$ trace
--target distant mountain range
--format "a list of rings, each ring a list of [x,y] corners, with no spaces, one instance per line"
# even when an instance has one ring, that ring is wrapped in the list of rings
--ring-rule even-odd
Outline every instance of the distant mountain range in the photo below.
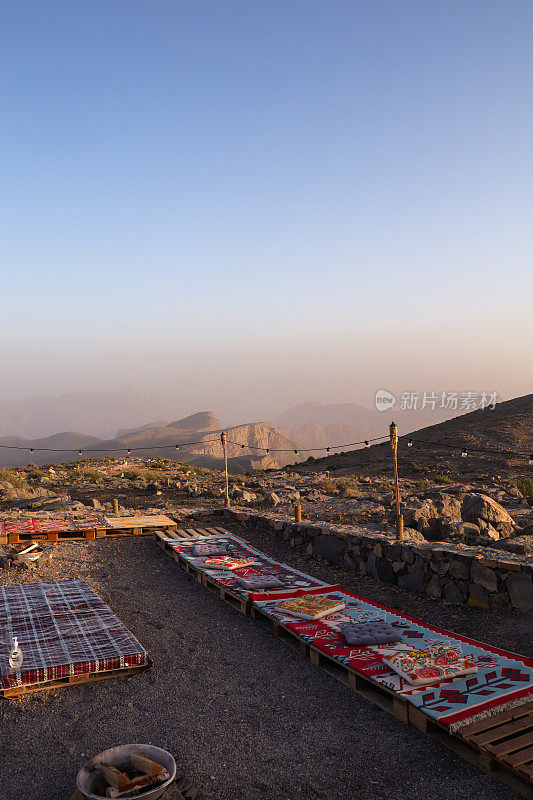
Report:
[[[387,435],[390,421],[394,416],[401,436],[423,428],[428,432],[438,427],[440,421],[455,414],[460,427],[466,418],[452,411],[448,412],[425,409],[420,411],[394,410],[384,413],[351,403],[332,405],[308,402],[285,411],[270,422],[253,422],[226,428],[230,465],[233,471],[246,471],[252,468],[278,467],[306,459],[309,454],[296,452],[304,448],[316,448],[315,457],[323,456],[328,446],[332,453],[355,449],[352,443]],[[116,416],[123,406],[126,410],[125,423],[142,414],[142,409],[149,406],[148,396],[116,395],[107,396],[110,403],[115,404],[108,416],[108,427],[114,424],[112,436],[103,438],[70,430],[50,436],[27,437],[12,435],[0,438],[0,465],[19,466],[30,463],[40,464],[57,463],[80,458],[76,451],[81,450],[83,456],[123,455],[131,448],[132,455],[166,457],[206,467],[219,468],[222,462],[220,435],[223,425],[211,411],[199,412],[171,422],[161,421],[121,427]],[[64,396],[57,413],[62,420],[68,411],[77,421],[91,410],[105,405],[105,395],[94,395],[89,401],[85,395]],[[491,417],[484,415],[483,419],[495,422],[508,404],[500,403]],[[531,396],[510,401],[521,407],[531,405]],[[515,423],[508,423],[508,435],[512,438]],[[503,430],[505,413],[497,430]]]
[[[199,466],[219,468],[222,462],[223,453],[220,438],[222,424],[211,411],[194,414],[168,424],[143,425],[114,438],[105,440],[71,431],[40,439],[24,439],[20,437],[4,437],[0,439],[0,464],[7,466],[20,466],[30,463],[38,465],[63,462],[82,458],[108,456],[127,456],[127,450],[132,449],[132,456],[167,457]],[[226,428],[228,447],[228,461],[233,472],[246,471],[251,469],[283,466],[299,459],[295,452],[299,446],[282,435],[265,421]],[[70,451],[81,450],[81,455]],[[286,452],[267,452],[281,450]]]

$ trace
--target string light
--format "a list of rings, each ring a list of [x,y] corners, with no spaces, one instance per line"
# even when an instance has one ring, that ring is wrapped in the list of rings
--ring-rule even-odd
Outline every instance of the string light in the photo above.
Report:
[[[283,448],[268,448],[251,445],[247,445],[229,440],[227,442],[245,449],[278,453],[288,453],[292,452],[296,455],[306,452],[329,453],[334,449],[338,450],[352,448],[363,444],[368,448],[371,442],[378,442],[382,445],[386,444],[385,440],[389,439],[389,435],[384,435],[365,440],[352,442],[343,444],[331,445],[327,447],[306,448],[294,450]],[[495,456],[505,456],[523,459],[527,458],[529,465],[533,464],[533,454],[527,455],[517,451],[481,448],[471,447],[468,452],[463,448],[443,442],[417,439],[417,445],[425,445],[429,448],[443,448],[453,450],[462,450],[461,456],[466,458],[470,454],[477,453]],[[84,451],[65,448],[38,448],[23,446],[0,444],[0,449],[23,451],[33,454],[34,452],[69,453],[77,452],[80,457]],[[117,453],[126,452],[126,448],[99,448],[95,447],[90,449],[97,459],[97,453]],[[214,438],[182,443],[182,446],[204,445],[219,440],[218,435]],[[149,451],[154,449],[154,445],[149,446],[128,448],[126,453],[130,454],[134,451]],[[180,448],[180,444],[173,445],[160,445],[155,449],[169,449],[174,448],[177,452]],[[407,447],[412,447],[414,443],[412,439],[408,439]]]
[[[131,449],[128,449],[127,452],[128,455],[131,455]]]

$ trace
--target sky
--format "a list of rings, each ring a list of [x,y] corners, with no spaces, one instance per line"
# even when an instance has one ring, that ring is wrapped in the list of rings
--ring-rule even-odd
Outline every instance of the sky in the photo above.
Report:
[[[203,2],[105,0],[20,2],[3,3],[0,12],[0,199],[0,247],[3,344],[0,354],[1,399],[91,391],[145,391],[175,394],[184,414],[208,407],[233,420],[267,418],[296,403],[309,400],[371,404],[376,390],[495,391],[504,399],[531,392],[532,294],[532,147],[533,6],[530,2],[461,0],[441,2],[270,0]]]

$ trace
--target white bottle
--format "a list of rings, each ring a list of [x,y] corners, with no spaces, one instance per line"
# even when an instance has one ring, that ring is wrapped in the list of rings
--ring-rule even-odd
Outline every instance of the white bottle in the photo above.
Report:
[[[17,637],[14,637],[13,643],[13,647],[10,653],[9,658],[9,662],[11,669],[16,670],[20,670],[23,662],[23,655],[22,651],[19,647]]]

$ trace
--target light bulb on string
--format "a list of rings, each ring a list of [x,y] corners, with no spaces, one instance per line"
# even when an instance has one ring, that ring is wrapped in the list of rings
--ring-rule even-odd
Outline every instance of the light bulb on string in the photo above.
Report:
[[[176,451],[177,451],[181,448],[180,447],[177,443],[175,446]]]
[[[468,454],[466,450],[463,450],[461,454],[462,457],[465,458],[466,458]]]
[[[531,466],[533,463],[533,455],[532,453],[529,457],[529,460],[528,462]]]
[[[369,447],[369,443],[368,440],[365,440],[365,447]]]
[[[300,454],[298,452],[298,450],[294,450],[294,454],[296,455]]]
[[[78,453],[79,456],[82,456],[82,450],[79,450]]]
[[[330,448],[328,446],[326,449],[327,454],[328,453],[330,452]]]
[[[128,455],[131,455],[131,449],[128,449],[127,452]]]
[[[408,446],[410,449],[413,445],[413,440],[411,439],[410,438],[408,442]]]
[[[34,453],[34,449],[32,448],[30,448],[30,454],[33,454]]]

